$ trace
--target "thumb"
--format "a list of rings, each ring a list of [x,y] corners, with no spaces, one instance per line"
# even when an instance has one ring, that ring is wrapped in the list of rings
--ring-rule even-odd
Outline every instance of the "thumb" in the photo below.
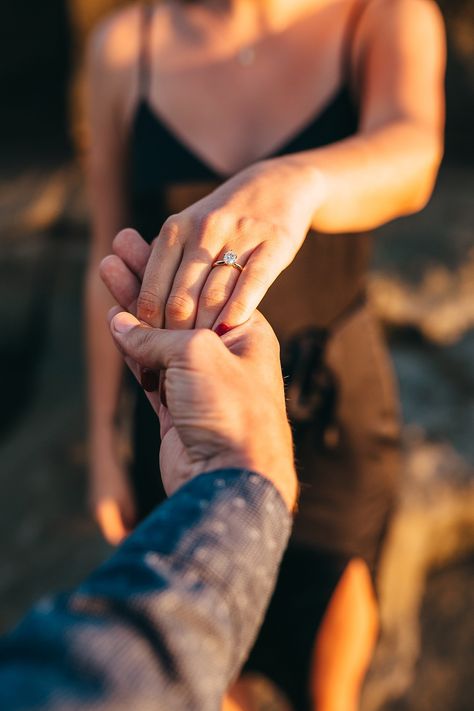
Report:
[[[271,326],[264,316],[258,311],[254,311],[249,320],[226,333],[222,338],[223,342],[232,353],[240,357],[247,357],[251,359],[264,359],[270,353],[271,357],[279,362],[279,343],[275,334]]]
[[[169,367],[174,359],[181,353],[190,337],[190,331],[168,331],[161,329],[155,329],[141,322],[128,312],[121,312],[114,315],[110,322],[111,333],[118,347],[125,356],[131,359],[143,367],[155,370],[165,369]]]

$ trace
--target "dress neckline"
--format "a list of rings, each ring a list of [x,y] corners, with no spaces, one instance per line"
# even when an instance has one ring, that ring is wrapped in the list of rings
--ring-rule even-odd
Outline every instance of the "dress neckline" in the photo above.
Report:
[[[166,118],[151,104],[146,96],[142,96],[138,103],[132,123],[133,132],[135,133],[140,119],[145,115],[178,146],[180,150],[184,152],[212,177],[221,181],[229,179],[239,171],[228,173],[217,168],[208,158],[204,156],[183,137],[179,134]],[[323,120],[336,103],[346,98],[352,101],[348,86],[344,82],[329,98],[322,106],[317,108],[300,126],[281,139],[273,148],[254,161],[257,162],[266,160],[290,153],[292,148],[307,132],[317,130],[318,123]]]

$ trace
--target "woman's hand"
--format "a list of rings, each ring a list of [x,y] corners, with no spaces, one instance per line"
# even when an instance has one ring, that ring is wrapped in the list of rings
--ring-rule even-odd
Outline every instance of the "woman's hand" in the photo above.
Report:
[[[119,461],[118,454],[115,446],[102,444],[100,451],[95,451],[91,459],[91,472],[89,492],[89,506],[93,516],[99,526],[104,537],[112,545],[118,545],[133,529],[137,522],[135,506],[126,470],[124,463]]]
[[[295,156],[275,159],[259,163],[243,171],[226,182],[208,196],[167,220],[153,243],[146,268],[141,275],[142,285],[137,301],[137,318],[153,326],[173,329],[212,328],[224,323],[230,327],[244,323],[256,309],[268,289],[282,271],[290,264],[304,240],[315,212],[324,199],[324,184],[321,174],[313,167],[303,167]],[[129,252],[137,248],[120,238],[115,243],[115,251],[136,274]],[[212,267],[213,263],[222,257],[227,250],[235,252],[244,271],[226,266]]]

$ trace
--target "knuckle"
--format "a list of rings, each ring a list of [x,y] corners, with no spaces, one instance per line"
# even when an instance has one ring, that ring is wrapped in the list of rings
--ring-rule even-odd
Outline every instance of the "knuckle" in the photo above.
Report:
[[[153,341],[154,337],[154,332],[151,328],[142,326],[144,327],[138,327],[136,333],[136,346],[139,352],[142,353],[148,350]]]
[[[149,354],[153,339],[154,330],[153,329],[141,326],[138,326],[133,329],[130,336],[123,345],[123,347],[126,353],[139,363],[146,359]]]
[[[139,316],[145,320],[158,316],[160,312],[160,303],[158,295],[152,289],[142,289],[137,300],[137,311]]]
[[[204,215],[199,218],[198,225],[198,232],[201,239],[208,235],[213,234],[217,232],[221,229],[222,225],[222,217],[218,211],[210,211]]]
[[[186,355],[190,360],[194,361],[198,358],[204,357],[208,360],[210,353],[210,351],[218,338],[210,329],[197,329],[191,333],[186,345]]]
[[[245,215],[240,217],[237,224],[237,228],[240,233],[254,236],[258,234],[266,242],[272,243],[276,240],[288,240],[290,237],[289,231],[286,227],[267,219],[257,219],[249,215]]]
[[[184,291],[177,291],[172,293],[171,293],[168,299],[165,310],[165,315],[167,320],[178,321],[184,320],[188,318],[193,314],[194,308],[194,303],[192,297]]]
[[[165,242],[169,247],[175,246],[179,242],[180,225],[180,221],[178,215],[173,215],[168,217],[163,224],[157,239],[161,242]]]
[[[181,357],[183,358],[186,363],[191,364],[195,363],[196,359],[200,352],[201,348],[199,344],[199,339],[198,335],[199,331],[193,331],[189,336],[186,341],[183,345],[181,353]]]
[[[230,285],[223,285],[217,286],[217,285],[204,290],[201,296],[199,305],[206,310],[212,309],[217,306],[219,306],[226,302],[230,295],[232,290]]]
[[[240,233],[254,233],[261,223],[253,217],[249,216],[243,216],[238,219],[237,228]]]

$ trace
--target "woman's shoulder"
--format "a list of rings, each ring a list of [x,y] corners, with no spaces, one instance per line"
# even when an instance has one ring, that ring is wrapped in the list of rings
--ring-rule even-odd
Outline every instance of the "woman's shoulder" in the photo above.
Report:
[[[136,65],[141,48],[142,23],[143,11],[142,6],[137,3],[113,13],[98,23],[89,38],[87,55],[89,65],[95,72],[122,73]]]
[[[425,24],[442,23],[442,15],[436,0],[358,0],[360,20],[358,30],[370,32],[376,32],[384,27],[391,27],[395,21],[398,28],[409,30],[410,26],[414,27]]]

